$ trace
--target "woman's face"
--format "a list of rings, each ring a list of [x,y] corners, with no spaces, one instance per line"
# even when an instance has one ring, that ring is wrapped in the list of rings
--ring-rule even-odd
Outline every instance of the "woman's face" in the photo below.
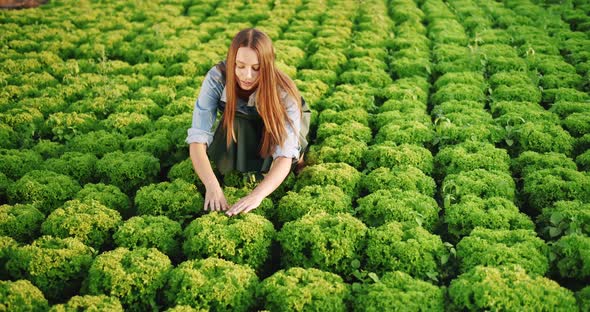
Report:
[[[251,48],[247,47],[242,47],[238,49],[236,56],[236,61],[235,74],[236,74],[239,86],[244,90],[249,90],[256,87],[258,80],[260,67],[257,52]]]

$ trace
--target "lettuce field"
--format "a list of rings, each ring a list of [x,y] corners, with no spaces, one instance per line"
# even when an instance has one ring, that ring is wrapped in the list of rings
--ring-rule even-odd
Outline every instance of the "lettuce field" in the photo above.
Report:
[[[294,0],[290,1],[186,0],[132,1],[55,0],[32,10],[0,10],[0,311],[401,311],[590,311],[590,3],[585,0]],[[185,139],[200,86],[210,67],[224,59],[234,34],[250,26],[265,31],[274,41],[278,66],[294,80],[312,110],[310,149],[305,155],[307,166],[297,175],[292,175],[252,213],[231,218],[219,212],[203,212],[204,188],[192,168]],[[225,176],[224,195],[232,204],[257,185],[246,173]]]

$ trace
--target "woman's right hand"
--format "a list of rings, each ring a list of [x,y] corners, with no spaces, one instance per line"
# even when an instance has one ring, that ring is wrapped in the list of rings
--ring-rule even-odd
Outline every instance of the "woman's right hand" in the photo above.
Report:
[[[223,191],[219,185],[215,187],[207,188],[205,196],[204,210],[217,211],[223,211],[228,210],[229,206],[225,197]]]
[[[221,187],[213,171],[206,153],[206,144],[202,143],[191,143],[189,146],[189,152],[193,167],[199,178],[205,186],[206,190],[205,195],[204,210],[217,211],[227,210],[229,207]]]

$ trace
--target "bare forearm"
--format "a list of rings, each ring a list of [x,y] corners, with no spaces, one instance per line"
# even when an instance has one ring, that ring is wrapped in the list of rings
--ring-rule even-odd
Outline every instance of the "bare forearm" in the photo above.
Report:
[[[205,186],[206,190],[204,204],[204,210],[209,210],[207,209],[218,211],[223,210],[227,210],[229,207],[222,190],[212,169],[206,151],[206,145],[201,143],[194,143],[190,145],[189,150],[192,163],[195,171]]]
[[[272,193],[284,180],[290,171],[292,161],[290,158],[280,157],[274,160],[270,170],[261,183],[248,195],[241,199],[231,207],[227,214],[231,216],[241,213],[246,213],[259,206],[263,199]]]
[[[291,158],[279,157],[274,160],[272,165],[268,173],[263,180],[252,192],[253,195],[258,196],[264,198],[271,194],[275,190],[279,187],[286,177],[289,174],[292,162]]]
[[[192,143],[189,147],[189,152],[193,167],[196,173],[207,189],[209,189],[220,186],[210,164],[209,159],[206,152],[206,144],[202,143]]]

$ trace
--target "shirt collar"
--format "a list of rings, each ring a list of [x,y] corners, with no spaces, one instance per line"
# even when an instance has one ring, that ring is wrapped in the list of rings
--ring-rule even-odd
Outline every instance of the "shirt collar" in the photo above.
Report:
[[[257,88],[249,97],[248,101],[247,106],[255,106],[255,102],[256,100]],[[227,103],[226,86],[224,86],[224,87],[221,95],[221,99],[220,100]],[[281,87],[280,89],[280,96],[283,100],[284,99],[287,97],[288,93],[284,90]],[[243,101],[240,99],[238,99],[238,101]]]
[[[257,92],[257,88],[249,97],[247,104],[247,106],[255,106],[256,96]],[[224,102],[227,102],[226,87],[225,85],[224,87],[221,95],[221,99],[220,100]],[[242,99],[238,99],[238,102],[243,102],[243,100]]]

